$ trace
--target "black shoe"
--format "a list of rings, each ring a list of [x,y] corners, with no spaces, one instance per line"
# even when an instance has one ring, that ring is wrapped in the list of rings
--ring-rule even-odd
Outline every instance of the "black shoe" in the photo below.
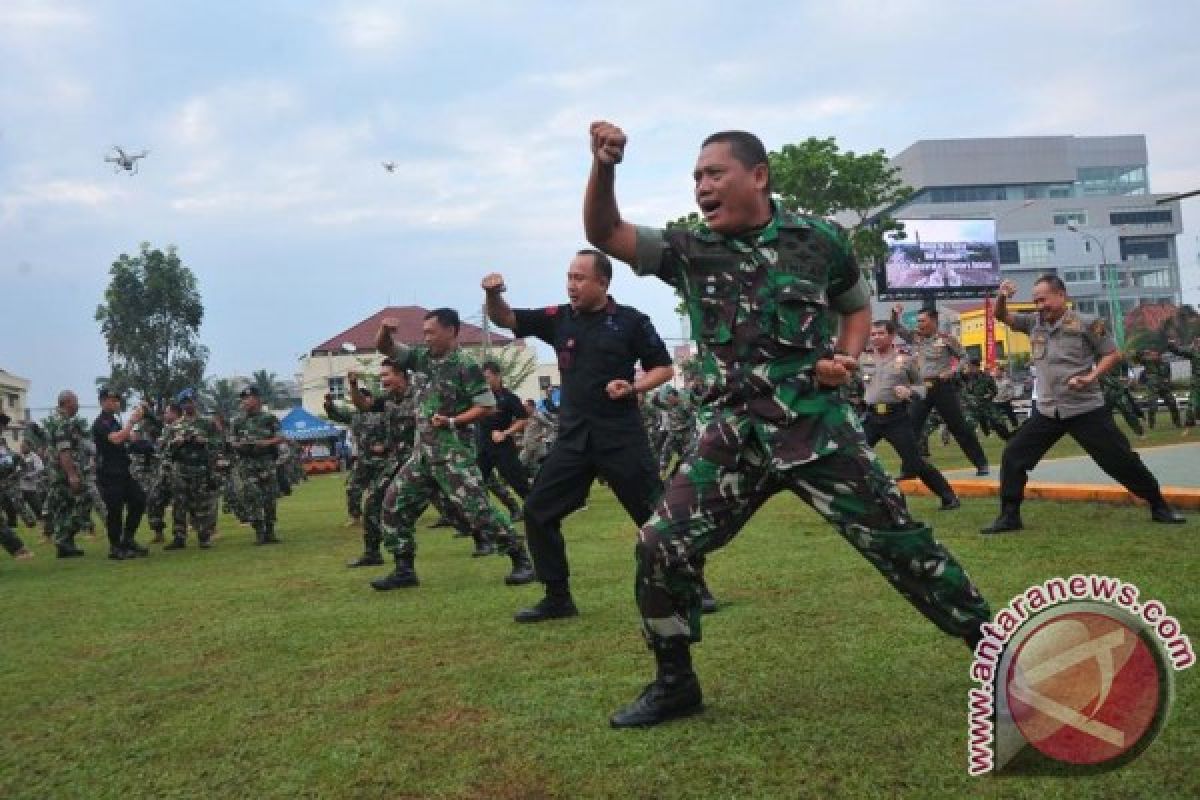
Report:
[[[701,602],[701,612],[704,614],[709,614],[717,612],[718,608],[718,603],[716,599],[712,594],[707,585],[702,585],[700,590]]]
[[[387,576],[371,581],[370,586],[379,591],[387,591],[393,589],[415,587],[419,585],[419,580],[410,563],[406,564],[402,562],[397,564],[396,569]]]
[[[949,511],[961,508],[961,502],[957,496],[942,501],[938,511]]]
[[[1022,530],[1023,524],[1019,515],[1010,513],[1001,513],[991,525],[981,529],[981,534],[997,534]]]
[[[1186,519],[1175,511],[1165,502],[1151,507],[1151,519],[1155,522],[1165,524],[1182,524],[1186,523]]]
[[[976,469],[976,477],[984,477],[990,475],[990,471],[989,467],[985,466]]]
[[[660,668],[660,675],[655,681],[647,686],[633,703],[615,712],[610,718],[610,725],[614,728],[645,727],[656,725],[670,720],[692,715],[703,711],[703,700],[702,691],[696,676],[689,667],[683,673]]]
[[[380,553],[376,552],[366,551],[357,559],[348,563],[346,567],[353,568],[384,565],[384,561]]]
[[[68,547],[57,546],[57,558],[72,558],[84,556],[84,551],[72,545]]]
[[[478,540],[476,539],[475,548],[471,554],[472,557],[483,557],[495,555],[497,551],[494,545],[489,542]]]
[[[122,548],[110,548],[107,559],[121,561],[136,558],[135,554]]]
[[[531,623],[554,619],[559,619],[577,616],[579,612],[570,596],[563,598],[546,596],[534,606],[517,612],[514,616],[515,621],[521,623]]]
[[[147,557],[149,554],[149,550],[145,547],[139,544],[135,540],[129,539],[123,546],[124,550],[132,557]]]
[[[202,549],[209,549],[213,546],[210,538],[200,538],[198,541],[198,547]]]
[[[180,550],[186,548],[186,540],[182,538],[173,538],[171,542],[164,546],[163,550]]]
[[[527,552],[523,548],[510,556],[512,561],[512,570],[504,579],[505,585],[523,585],[533,582],[536,578],[534,568]]]

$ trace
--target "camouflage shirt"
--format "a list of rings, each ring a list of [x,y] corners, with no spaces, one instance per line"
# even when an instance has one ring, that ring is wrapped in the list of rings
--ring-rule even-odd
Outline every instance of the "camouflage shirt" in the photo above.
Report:
[[[453,456],[474,451],[470,431],[433,426],[432,418],[436,413],[450,418],[465,412],[474,406],[494,407],[495,399],[484,378],[481,367],[473,358],[457,347],[436,358],[427,346],[395,345],[390,356],[403,369],[424,375],[424,381],[414,381],[412,392],[415,415],[414,455],[433,461],[447,461]]]
[[[386,416],[380,408],[381,404],[380,400],[376,400],[372,409],[367,411],[346,409],[330,404],[325,404],[325,410],[330,419],[349,426],[358,450],[358,457],[368,464],[385,461],[390,455],[391,451]]]
[[[60,465],[60,454],[67,451],[82,476],[90,469],[89,461],[95,452],[89,425],[78,415],[67,418],[58,412],[45,419],[42,425],[48,448],[47,470],[51,485],[65,486],[67,482],[67,475]]]
[[[816,361],[830,355],[839,315],[866,307],[869,298],[847,236],[834,223],[784,212],[775,207],[773,219],[761,229],[739,237],[725,237],[702,227],[697,230],[637,228],[636,272],[661,278],[683,298],[699,348],[708,391],[704,403],[717,408],[736,428],[733,438],[743,442],[752,436],[782,465],[807,462],[836,451],[841,446],[833,439],[844,418],[844,401],[838,391],[818,386],[813,372]]]
[[[165,427],[163,435],[162,451],[165,458],[170,461],[173,467],[180,470],[211,470],[215,468],[216,459],[222,448],[224,440],[210,419],[201,416],[189,417],[185,416]]]
[[[229,440],[237,456],[243,459],[274,460],[278,453],[278,447],[274,444],[265,446],[253,443],[279,436],[281,430],[280,421],[272,414],[261,410],[255,413],[240,412],[234,416],[230,424]]]

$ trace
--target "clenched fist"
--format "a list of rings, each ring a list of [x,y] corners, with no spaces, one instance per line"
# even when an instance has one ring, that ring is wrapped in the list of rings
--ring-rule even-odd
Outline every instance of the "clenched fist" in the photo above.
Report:
[[[997,291],[1006,298],[1011,299],[1016,293],[1016,285],[1012,280],[1006,279],[999,284]]]
[[[594,156],[602,165],[611,166],[621,163],[627,140],[625,133],[618,127],[606,121],[595,121],[590,125],[591,149]]]
[[[487,293],[501,293],[506,291],[503,276],[499,273],[492,272],[483,277],[481,284],[482,289]]]

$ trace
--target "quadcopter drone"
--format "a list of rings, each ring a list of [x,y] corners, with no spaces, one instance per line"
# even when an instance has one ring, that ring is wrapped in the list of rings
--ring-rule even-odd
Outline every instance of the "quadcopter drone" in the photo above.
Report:
[[[140,153],[128,154],[119,146],[114,146],[113,148],[115,155],[106,156],[103,161],[114,164],[114,173],[124,170],[130,175],[134,175],[138,173],[137,161],[145,157],[149,154],[149,150],[144,150]]]
[[[381,164],[388,173],[394,173],[397,166],[396,162],[392,161],[386,161]]]

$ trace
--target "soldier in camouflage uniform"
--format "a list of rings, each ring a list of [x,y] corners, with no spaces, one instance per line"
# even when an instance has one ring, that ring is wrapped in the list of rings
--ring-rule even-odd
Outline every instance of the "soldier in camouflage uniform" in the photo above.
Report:
[[[1011,428],[1015,430],[1020,424],[1013,406],[1013,401],[1020,398],[1022,394],[1022,390],[1006,368],[997,365],[992,368],[992,372],[997,384],[997,393],[992,402],[999,412],[1003,414],[1010,424]]]
[[[1162,358],[1162,354],[1154,350],[1143,350],[1138,355],[1136,360],[1144,366],[1143,378],[1147,388],[1147,406],[1146,410],[1148,425],[1151,430],[1155,428],[1158,402],[1160,398],[1169,411],[1173,423],[1176,428],[1182,427],[1178,406],[1171,388],[1171,373],[1169,363]]]
[[[59,394],[56,412],[44,421],[42,427],[45,434],[50,455],[47,466],[49,477],[49,490],[47,498],[48,527],[60,558],[78,557],[85,553],[75,545],[74,539],[84,529],[92,507],[92,500],[87,491],[85,470],[90,451],[95,452],[89,427],[78,415],[79,406],[77,396],[68,389]]]
[[[993,431],[1003,440],[1010,438],[1011,432],[1000,410],[995,407],[993,401],[999,391],[994,377],[981,369],[981,363],[979,359],[972,358],[967,361],[966,367],[960,375],[963,390],[962,395],[968,414],[978,425],[984,435],[988,435]]]
[[[221,449],[222,436],[210,419],[200,416],[197,411],[195,391],[185,388],[176,398],[182,413],[179,419],[167,426],[164,432],[163,457],[167,461],[171,484],[172,524],[172,542],[164,546],[166,551],[186,548],[187,527],[189,518],[197,533],[200,548],[210,548],[216,523],[218,480],[216,469],[216,461]]]
[[[726,545],[764,502],[779,491],[790,490],[825,517],[911,604],[944,632],[976,645],[989,607],[957,561],[908,510],[903,497],[866,442],[859,420],[838,392],[863,349],[871,320],[868,291],[845,233],[832,223],[783,211],[770,198],[767,153],[756,136],[738,131],[717,134],[705,140],[695,169],[696,199],[706,224],[696,230],[635,227],[621,219],[613,190],[615,166],[623,156],[625,134],[609,123],[596,122],[591,127],[593,163],[584,203],[584,220],[589,241],[632,266],[637,274],[658,276],[684,298],[712,385],[706,398],[707,417],[694,450],[668,486],[656,512],[638,533],[637,597],[645,636],[659,664],[657,677],[634,702],[611,717],[613,727],[647,726],[702,710],[702,694],[690,660],[690,643],[700,639],[700,602],[693,558]],[[839,351],[829,347],[837,325]]]
[[[25,468],[25,459],[21,454],[11,451],[4,441],[0,438],[0,497],[3,501],[6,511],[11,509],[12,517],[18,517],[29,528],[37,527],[37,520],[32,508],[27,502],[21,490],[21,476]],[[8,513],[0,514],[10,525],[16,525]],[[0,421],[8,419],[5,415],[0,414]],[[0,425],[1,432],[4,425]]]
[[[384,319],[377,338],[378,350],[393,360],[398,369],[423,373],[426,379],[416,394],[416,430],[413,454],[397,473],[384,496],[382,522],[384,541],[396,557],[396,569],[391,575],[371,583],[378,590],[415,586],[419,583],[413,565],[415,554],[414,525],[434,492],[442,492],[444,499],[470,521],[470,528],[503,548],[512,561],[512,569],[504,582],[512,586],[534,581],[533,566],[521,538],[506,515],[490,506],[469,438],[459,432],[485,415],[496,400],[485,382],[480,366],[458,347],[459,317],[455,310],[442,308],[427,314],[422,327],[426,344],[412,347],[394,343],[391,333],[396,327],[395,319]]]
[[[1185,419],[1186,426],[1183,432],[1184,436],[1188,435],[1188,429],[1196,425],[1198,412],[1200,408],[1200,337],[1196,337],[1192,342],[1190,348],[1182,348],[1175,339],[1168,339],[1167,351],[1189,361],[1191,371],[1187,411]]]
[[[1123,360],[1117,363],[1113,368],[1099,377],[1099,382],[1104,398],[1105,406],[1110,412],[1119,411],[1132,431],[1140,438],[1145,438],[1145,432],[1141,423],[1142,413],[1138,408],[1136,401],[1122,377],[1127,374],[1127,367]]]
[[[351,427],[358,449],[358,456],[354,464],[355,480],[364,484],[363,502],[359,509],[362,516],[364,549],[359,558],[346,564],[352,568],[382,565],[382,507],[385,494],[395,475],[411,454],[415,428],[415,412],[409,379],[406,373],[386,358],[380,369],[380,379],[383,392],[379,398],[373,398],[370,391],[359,385],[357,373],[349,373],[350,399],[358,411],[351,413],[334,405],[331,394],[325,396],[325,410],[329,418]]]
[[[259,390],[251,384],[239,393],[243,410],[231,420],[228,439],[235,454],[235,468],[242,493],[238,503],[256,534],[255,545],[275,544],[280,542],[275,532],[277,505],[277,495],[279,488],[276,466],[277,449],[283,440],[280,423],[274,415],[263,410]]]
[[[669,384],[665,384],[652,397],[651,402],[666,415],[665,435],[659,449],[659,471],[664,480],[669,480],[677,469],[690,442],[693,429],[695,410],[690,402],[690,394],[685,395]]]
[[[22,466],[22,457],[10,451],[2,438],[0,438],[0,487],[7,487],[10,483],[18,487]],[[17,533],[9,526],[7,515],[0,513],[0,545],[13,557],[19,560],[24,560],[32,557],[33,553],[27,549]],[[6,429],[12,418],[0,411],[0,435]],[[35,519],[31,526],[37,523]]]
[[[135,423],[131,433],[129,450],[131,458],[130,472],[141,488],[146,500],[145,514],[148,524],[154,534],[151,542],[162,543],[165,525],[164,513],[165,509],[160,500],[162,492],[159,486],[161,473],[161,455],[158,450],[158,441],[163,429],[163,422],[154,417],[149,406],[145,404],[142,418]]]
[[[363,438],[369,435],[365,429],[369,427],[374,428],[376,435],[382,418],[379,412],[368,411],[355,414],[333,405],[332,395],[326,394],[324,409],[328,417],[332,420],[348,426],[356,447],[357,455],[347,477],[345,487],[348,519],[347,526],[361,525],[363,498],[366,489],[378,475],[382,460],[377,456],[373,458]],[[357,391],[369,402],[371,398],[371,390],[360,386]],[[348,377],[352,386],[358,386],[358,374],[352,371]],[[379,442],[375,440],[371,446],[378,446]]]

